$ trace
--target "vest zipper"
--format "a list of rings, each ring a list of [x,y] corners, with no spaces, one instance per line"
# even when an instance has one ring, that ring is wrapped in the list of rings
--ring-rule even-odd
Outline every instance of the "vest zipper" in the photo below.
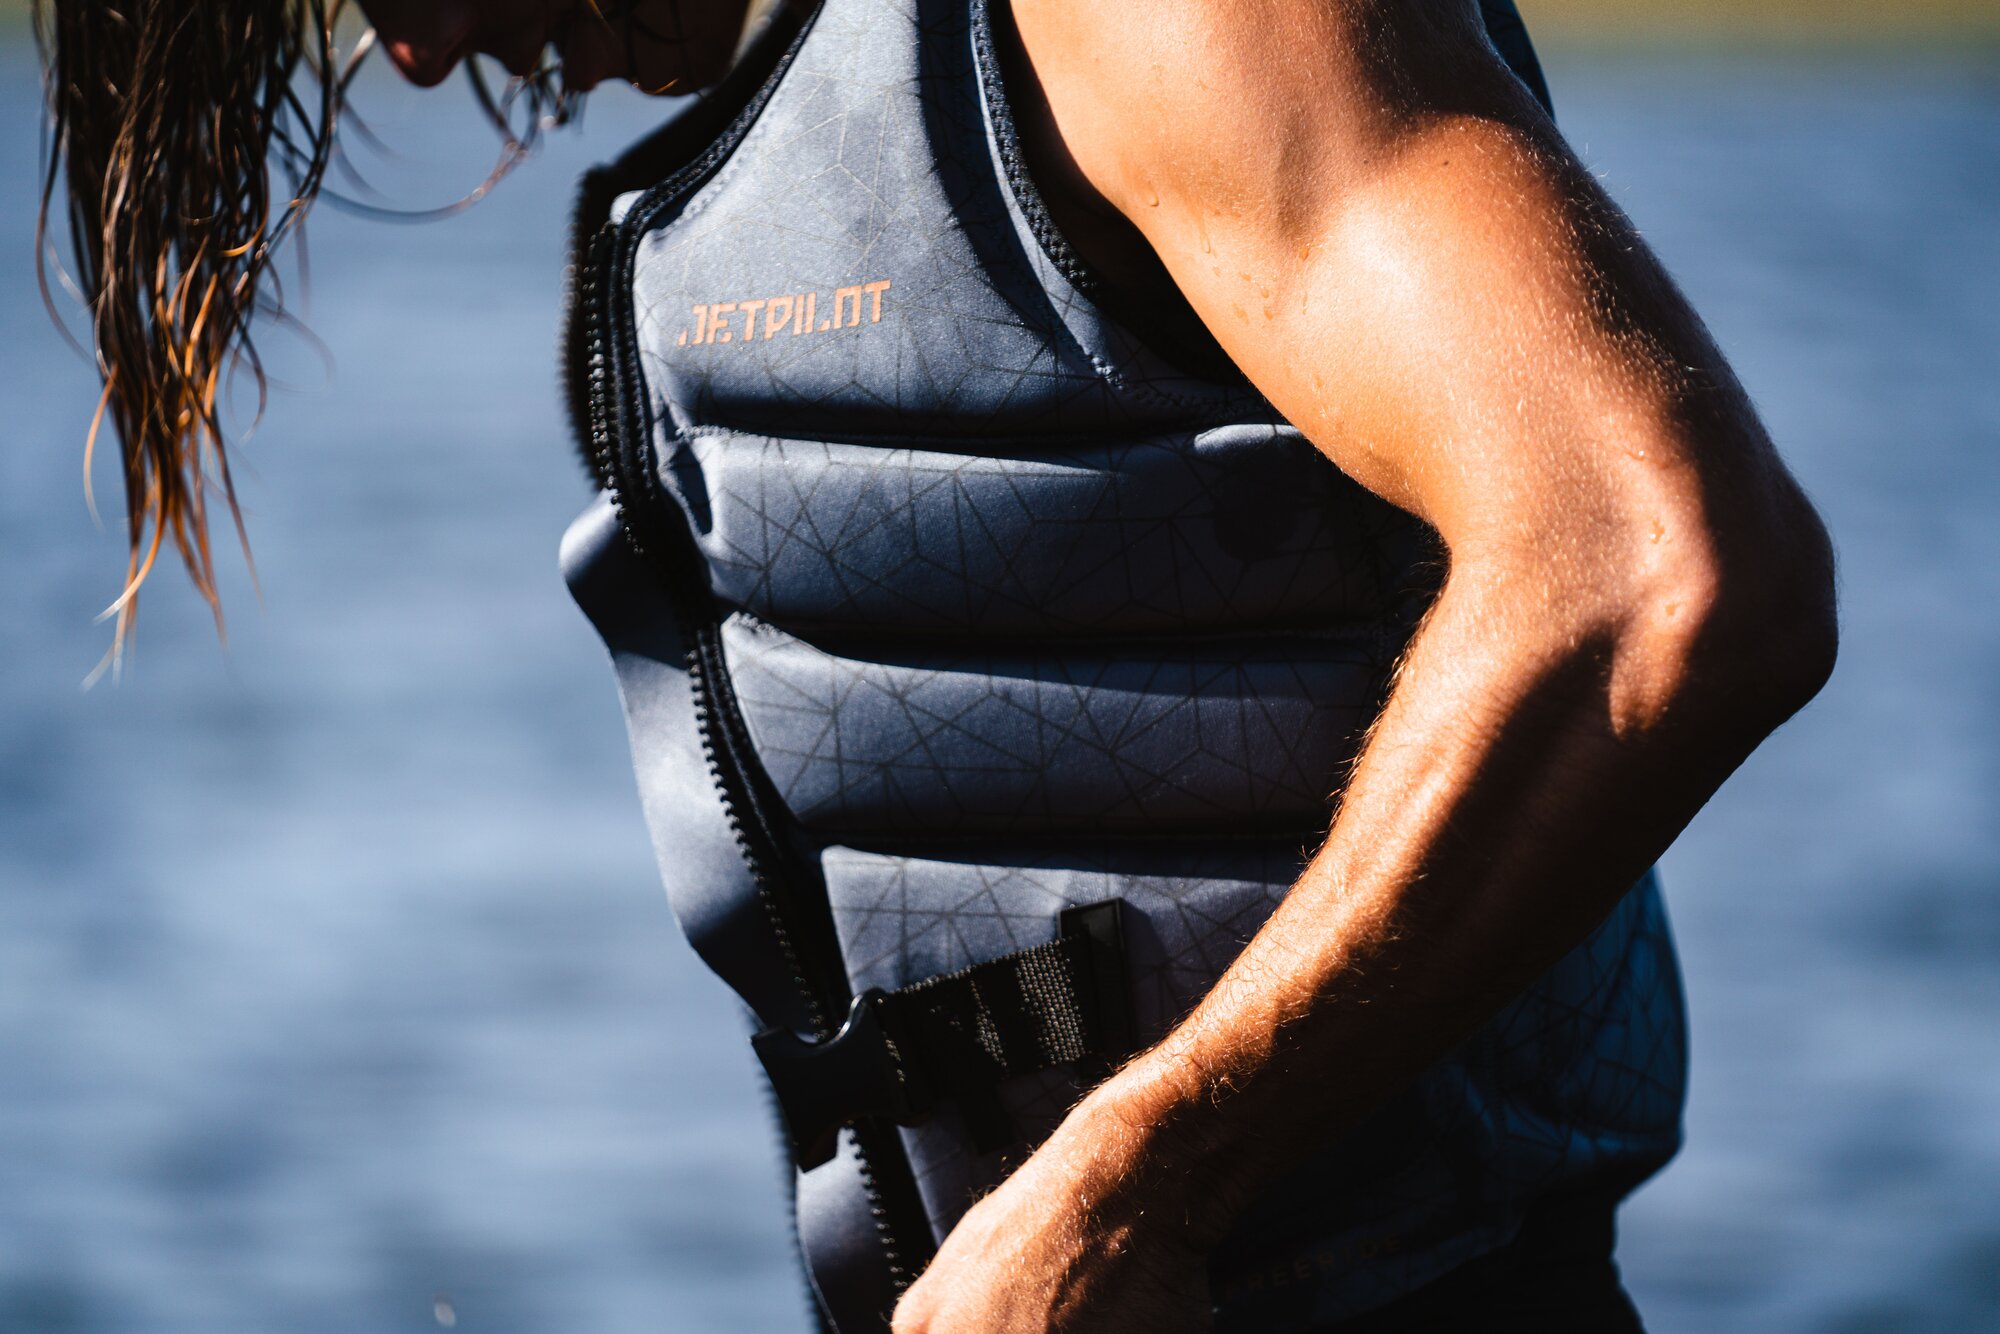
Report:
[[[812,878],[771,817],[777,798],[754,765],[752,744],[732,691],[712,592],[703,577],[700,553],[673,497],[663,492],[650,439],[629,290],[637,239],[668,196],[680,194],[677,177],[648,192],[621,222],[607,222],[599,229],[575,275],[574,308],[581,313],[589,460],[606,489],[627,542],[665,583],[687,650],[686,666],[702,748],[730,825],[816,1040],[830,1039],[851,998],[827,911],[802,891]],[[933,1250],[929,1228],[894,1125],[862,1122],[851,1127],[863,1182],[895,1294],[912,1283]],[[815,930],[825,947],[812,959],[804,951]]]
[[[831,1035],[830,1017],[845,1000],[813,982],[799,950],[795,925],[803,915],[776,869],[790,859],[760,807],[741,762],[749,741],[729,691],[711,593],[694,585],[700,570],[684,534],[667,533],[660,507],[676,503],[660,489],[641,425],[643,405],[633,401],[631,370],[637,355],[620,358],[620,323],[606,281],[620,269],[621,228],[609,223],[594,240],[579,296],[586,320],[586,358],[592,454],[630,546],[665,582],[688,649],[687,669],[702,746],[732,828],[816,1037]]]

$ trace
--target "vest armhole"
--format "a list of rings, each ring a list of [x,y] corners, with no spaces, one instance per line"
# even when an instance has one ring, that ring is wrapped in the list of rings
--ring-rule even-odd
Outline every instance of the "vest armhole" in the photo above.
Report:
[[[1123,329],[1150,354],[1180,372],[1237,388],[1249,383],[1190,307],[1178,312],[1157,310],[1130,294],[1083,257],[1067,237],[1034,178],[1009,95],[997,24],[1012,17],[993,13],[1010,0],[968,0],[977,76],[1007,188],[1046,258],[1073,288]],[[1143,338],[1135,334],[1140,328],[1151,331]]]

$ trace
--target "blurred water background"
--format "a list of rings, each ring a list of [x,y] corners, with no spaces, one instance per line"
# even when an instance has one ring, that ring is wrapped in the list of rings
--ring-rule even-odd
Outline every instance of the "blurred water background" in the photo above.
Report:
[[[664,113],[661,104],[607,95],[485,204],[442,224],[395,227],[322,210],[313,223],[310,324],[336,358],[331,378],[301,342],[272,344],[289,380],[239,465],[264,602],[232,576],[229,651],[170,569],[150,591],[126,679],[80,691],[108,636],[89,616],[114,594],[122,541],[85,514],[76,453],[96,392],[87,369],[48,329],[29,269],[37,156],[34,57],[19,38],[0,45],[0,432],[0,1331],[149,1332],[799,1330],[803,1325],[768,1130],[732,1002],[679,942],[648,862],[608,670],[553,571],[556,537],[588,495],[558,412],[550,358],[570,179]],[[1624,1263],[1657,1333],[2000,1330],[2000,213],[2000,58],[1991,45],[1623,44],[1597,36],[1546,52],[1564,126],[1689,288],[1831,522],[1843,558],[1846,643],[1833,685],[1734,779],[1664,863],[1693,1004],[1694,1076],[1687,1151],[1627,1209]],[[423,94],[374,79],[363,106],[401,156],[370,175],[398,203],[436,204],[478,180],[494,150],[461,91]]]

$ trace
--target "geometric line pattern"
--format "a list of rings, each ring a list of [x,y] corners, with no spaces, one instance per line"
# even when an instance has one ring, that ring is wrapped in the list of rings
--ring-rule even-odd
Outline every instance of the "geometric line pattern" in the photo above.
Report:
[[[1300,638],[1251,647],[1242,644],[1107,654],[1076,650],[1022,656],[925,654],[898,660],[844,658],[739,613],[724,623],[724,642],[740,707],[763,766],[798,819],[810,830],[851,836],[901,830],[933,835],[984,830],[1193,831],[1240,834],[1250,827],[1323,830],[1330,818],[1330,797],[1369,717],[1382,671],[1368,652],[1337,640]]]
[[[897,986],[1052,938],[1062,907],[1117,896],[1128,904],[1141,1027],[1156,1034],[1204,992],[1290,885],[1439,569],[1432,535],[1343,476],[1250,390],[1178,370],[1103,313],[1025,180],[981,31],[984,0],[826,0],[781,81],[730,160],[639,240],[631,294],[662,485],[685,509],[725,617],[722,648],[755,755],[821,863],[842,955],[855,986]],[[1221,1329],[1299,1330],[1385,1302],[1506,1238],[1528,1204],[1552,1189],[1642,1177],[1674,1152],[1685,1076],[1685,1035],[1672,949],[1657,889],[1647,880],[1589,940],[1373,1119],[1276,1183],[1213,1261]],[[1002,1089],[1027,1141],[1000,1155],[978,1155],[949,1108],[904,1138],[939,1234],[1061,1115],[1078,1090],[1057,1070]],[[690,335],[693,308],[813,291],[821,301],[879,283],[880,315],[720,341]],[[663,845],[663,875],[690,875]]]
[[[717,594],[727,603],[790,626],[866,628],[984,640],[1024,635],[1083,637],[1378,622],[1392,612],[1427,537],[1409,518],[1350,481],[1288,426],[1246,424],[1079,446],[1052,455],[1045,440],[1012,447],[983,442],[978,452],[779,439],[706,429],[685,439],[673,477],[684,491]]]

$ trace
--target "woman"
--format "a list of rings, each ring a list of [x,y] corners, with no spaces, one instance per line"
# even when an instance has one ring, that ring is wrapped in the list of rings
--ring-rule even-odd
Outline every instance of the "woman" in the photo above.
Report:
[[[713,95],[583,186],[567,361],[579,438],[605,493],[564,542],[570,584],[613,651],[664,877],[691,942],[749,1003],[797,1168],[799,1232],[822,1316],[841,1329],[923,1330],[1634,1330],[1610,1251],[1615,1204],[1677,1145],[1684,1073],[1680,994],[1651,862],[1734,766],[1825,679],[1835,638],[1826,539],[1697,319],[1555,131],[1512,7],[1368,0],[1158,0],[1135,14],[1116,0],[829,0],[780,8],[732,66],[741,6],[406,3],[366,5],[393,60],[420,83],[483,50],[525,77],[551,42],[573,89],[610,77]],[[213,391],[283,227],[263,229],[262,151],[317,184],[339,86],[326,77],[310,147],[276,127],[300,53],[333,70],[324,13],[280,7],[224,23],[82,5],[57,11],[57,115],[113,422],[126,446],[137,578],[167,531],[208,587],[198,462],[218,446]]]

